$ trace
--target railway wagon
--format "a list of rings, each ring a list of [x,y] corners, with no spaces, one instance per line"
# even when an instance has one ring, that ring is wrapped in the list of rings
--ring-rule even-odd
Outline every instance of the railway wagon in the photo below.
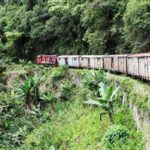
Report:
[[[79,68],[80,66],[80,56],[78,55],[64,55],[62,56],[58,56],[57,61],[58,61],[58,65],[62,66],[66,65],[70,67],[72,67]]]
[[[103,56],[101,55],[90,55],[89,58],[89,68],[96,69],[103,69]]]
[[[58,56],[57,58],[58,66],[65,66],[66,65],[67,67],[68,63],[68,57],[70,56],[66,55],[61,55],[63,56]]]
[[[80,57],[80,67],[83,68],[99,69],[103,69],[103,56],[101,55],[84,55]]]
[[[104,70],[110,71],[114,71],[114,67],[113,69],[114,63],[114,59],[115,55],[104,55],[103,59],[104,57]]]
[[[57,59],[58,65],[61,66],[68,65],[68,56],[66,55],[62,56],[58,56]]]
[[[42,64],[53,65],[57,65],[57,55],[38,55],[36,58],[36,63],[38,64]]]
[[[114,55],[113,60],[113,64],[112,69],[114,72],[127,73],[127,56],[129,55]]]
[[[128,74],[135,76],[136,76],[143,79],[148,80],[150,81],[150,53],[144,53],[142,54],[137,54],[129,55],[127,58]]]
[[[80,66],[80,56],[78,55],[72,55],[67,57],[68,59],[68,66],[76,68],[79,68]]]
[[[80,67],[83,68],[89,68],[89,56],[87,55],[82,55],[80,58]]]

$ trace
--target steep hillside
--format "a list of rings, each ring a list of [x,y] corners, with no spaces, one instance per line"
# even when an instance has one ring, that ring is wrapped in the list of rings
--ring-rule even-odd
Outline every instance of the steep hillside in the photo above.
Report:
[[[102,71],[93,72],[85,70],[70,70],[65,67],[52,68],[39,66],[29,63],[21,62],[23,64],[10,66],[10,65],[5,66],[6,70],[1,75],[2,77],[0,83],[0,129],[0,149],[17,149],[22,150],[26,149],[30,150],[35,149],[52,149],[81,150],[101,149],[104,150],[108,148],[114,150],[123,149],[137,149],[141,150],[145,149],[145,142],[141,132],[137,132],[135,124],[132,115],[132,111],[129,109],[128,104],[123,102],[124,98],[123,94],[124,90],[112,81],[111,82],[106,78],[106,74]]]

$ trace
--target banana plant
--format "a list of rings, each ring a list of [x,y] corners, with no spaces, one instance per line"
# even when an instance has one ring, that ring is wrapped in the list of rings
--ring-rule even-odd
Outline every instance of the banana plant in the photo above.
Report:
[[[102,116],[106,114],[108,114],[111,125],[112,124],[114,123],[113,119],[114,109],[114,103],[118,92],[120,88],[119,87],[115,87],[115,85],[106,86],[104,83],[100,83],[99,85],[99,89],[100,97],[99,97],[95,100],[91,100],[91,99],[87,101],[83,102],[86,104],[94,105],[100,107],[104,110],[101,114],[100,112],[100,119],[102,119]]]
[[[16,93],[17,91],[18,98],[21,97],[23,97],[25,99],[25,103],[26,103],[29,109],[30,107],[31,109],[32,105],[33,102],[38,103],[39,99],[39,88],[38,88],[40,84],[41,84],[44,79],[44,77],[38,77],[38,75],[34,75],[36,76],[31,77],[33,76],[25,76],[25,79],[24,83],[23,81],[21,85],[16,88],[15,89]]]
[[[60,86],[61,96],[60,94],[60,99],[65,101],[68,100],[69,96],[70,98],[72,86],[71,85],[70,86],[68,82],[68,84],[61,84]]]
[[[52,111],[55,112],[54,102],[56,101],[56,98],[53,93],[49,91],[50,92],[48,92],[41,94],[40,98],[44,101],[50,103],[51,105]]]

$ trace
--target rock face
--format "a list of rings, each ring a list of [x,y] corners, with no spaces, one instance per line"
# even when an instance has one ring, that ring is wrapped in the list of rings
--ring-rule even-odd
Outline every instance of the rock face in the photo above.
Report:
[[[143,134],[146,141],[146,145],[145,146],[146,150],[150,150],[150,112],[143,110],[139,108],[134,104],[130,101],[129,103],[129,107],[132,111],[133,117],[138,131],[139,129]],[[123,106],[126,102],[127,104],[127,98],[123,98],[122,102]],[[149,98],[149,104],[150,102],[150,96]]]
[[[133,116],[138,130],[141,130],[146,140],[146,150],[150,150],[150,130],[149,132],[150,128],[150,113],[146,111],[144,113],[141,109],[137,108],[138,107],[134,105],[132,106]]]
[[[11,84],[13,81],[18,75],[19,74],[15,71],[12,71],[7,78],[6,84],[8,88],[12,85]]]
[[[142,127],[142,119],[141,114],[139,109],[134,105],[132,109],[133,110],[133,114],[134,118],[137,128],[137,129],[141,129]]]

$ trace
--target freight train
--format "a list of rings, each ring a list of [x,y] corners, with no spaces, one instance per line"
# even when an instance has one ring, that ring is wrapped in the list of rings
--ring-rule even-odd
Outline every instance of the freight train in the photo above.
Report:
[[[143,54],[116,55],[65,55],[61,56],[53,55],[38,55],[36,59],[37,64],[51,65],[60,66],[64,66],[64,65],[68,66],[72,68],[80,68],[99,69],[103,69],[107,71],[116,72],[134,76],[145,80],[150,81],[150,53],[141,53]]]

